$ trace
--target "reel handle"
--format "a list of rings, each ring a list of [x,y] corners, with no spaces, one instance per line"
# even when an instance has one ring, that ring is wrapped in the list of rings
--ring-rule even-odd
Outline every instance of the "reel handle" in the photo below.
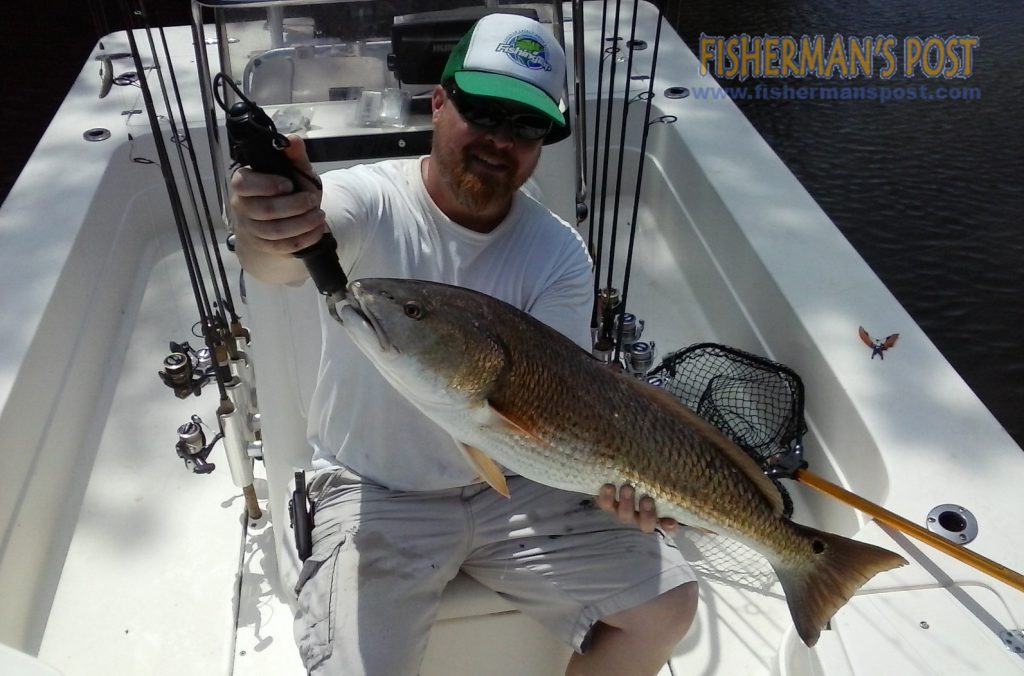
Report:
[[[231,158],[237,163],[251,166],[255,171],[285,177],[292,181],[294,193],[300,190],[299,178],[304,177],[319,185],[315,177],[306,176],[297,170],[282,150],[289,145],[288,139],[277,131],[273,122],[259,106],[247,99],[234,102],[226,112],[226,128],[229,140]],[[344,291],[348,284],[348,279],[341,267],[337,254],[337,243],[330,231],[326,231],[316,243],[292,254],[302,260],[320,293],[329,297]]]

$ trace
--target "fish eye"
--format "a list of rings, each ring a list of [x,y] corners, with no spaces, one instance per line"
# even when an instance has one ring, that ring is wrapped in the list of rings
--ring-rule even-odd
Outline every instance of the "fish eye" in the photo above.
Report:
[[[419,303],[414,301],[410,301],[404,304],[404,314],[411,319],[418,320],[422,318],[424,314],[423,310]]]

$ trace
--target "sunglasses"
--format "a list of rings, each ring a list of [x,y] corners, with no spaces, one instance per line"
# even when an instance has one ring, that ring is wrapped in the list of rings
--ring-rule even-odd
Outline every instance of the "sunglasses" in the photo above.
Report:
[[[525,113],[510,113],[503,105],[492,99],[467,94],[453,85],[446,89],[447,95],[463,118],[473,126],[488,130],[496,129],[504,125],[516,139],[531,142],[542,140],[551,130],[553,123],[550,119],[540,115]]]

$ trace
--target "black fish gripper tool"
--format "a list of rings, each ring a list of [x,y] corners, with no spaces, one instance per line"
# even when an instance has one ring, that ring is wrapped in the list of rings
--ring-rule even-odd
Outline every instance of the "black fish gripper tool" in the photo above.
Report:
[[[221,73],[214,77],[213,85],[217,102],[225,113],[230,156],[237,165],[247,165],[257,172],[277,175],[289,179],[294,186],[293,193],[301,190],[299,178],[303,178],[320,189],[321,185],[318,178],[301,171],[290,162],[283,151],[289,144],[288,138],[279,132],[272,120],[263,109],[246,97],[228,77]],[[302,260],[319,292],[327,298],[331,313],[335,316],[335,305],[345,297],[348,279],[341,267],[337,254],[337,241],[328,229],[316,243],[293,254]],[[219,82],[231,87],[239,99],[229,107],[221,100]]]

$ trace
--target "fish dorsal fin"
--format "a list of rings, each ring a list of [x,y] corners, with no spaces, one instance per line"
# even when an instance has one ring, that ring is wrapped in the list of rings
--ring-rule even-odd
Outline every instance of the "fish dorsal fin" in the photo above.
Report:
[[[645,395],[667,409],[690,426],[696,429],[718,450],[724,455],[746,476],[771,504],[775,513],[781,516],[784,508],[782,495],[772,481],[764,473],[761,467],[751,457],[720,431],[683,404],[670,393],[661,388],[624,376],[631,384],[641,389]]]
[[[495,462],[481,450],[466,443],[457,442],[470,464],[482,479],[496,491],[508,499],[510,494],[504,474]]]

